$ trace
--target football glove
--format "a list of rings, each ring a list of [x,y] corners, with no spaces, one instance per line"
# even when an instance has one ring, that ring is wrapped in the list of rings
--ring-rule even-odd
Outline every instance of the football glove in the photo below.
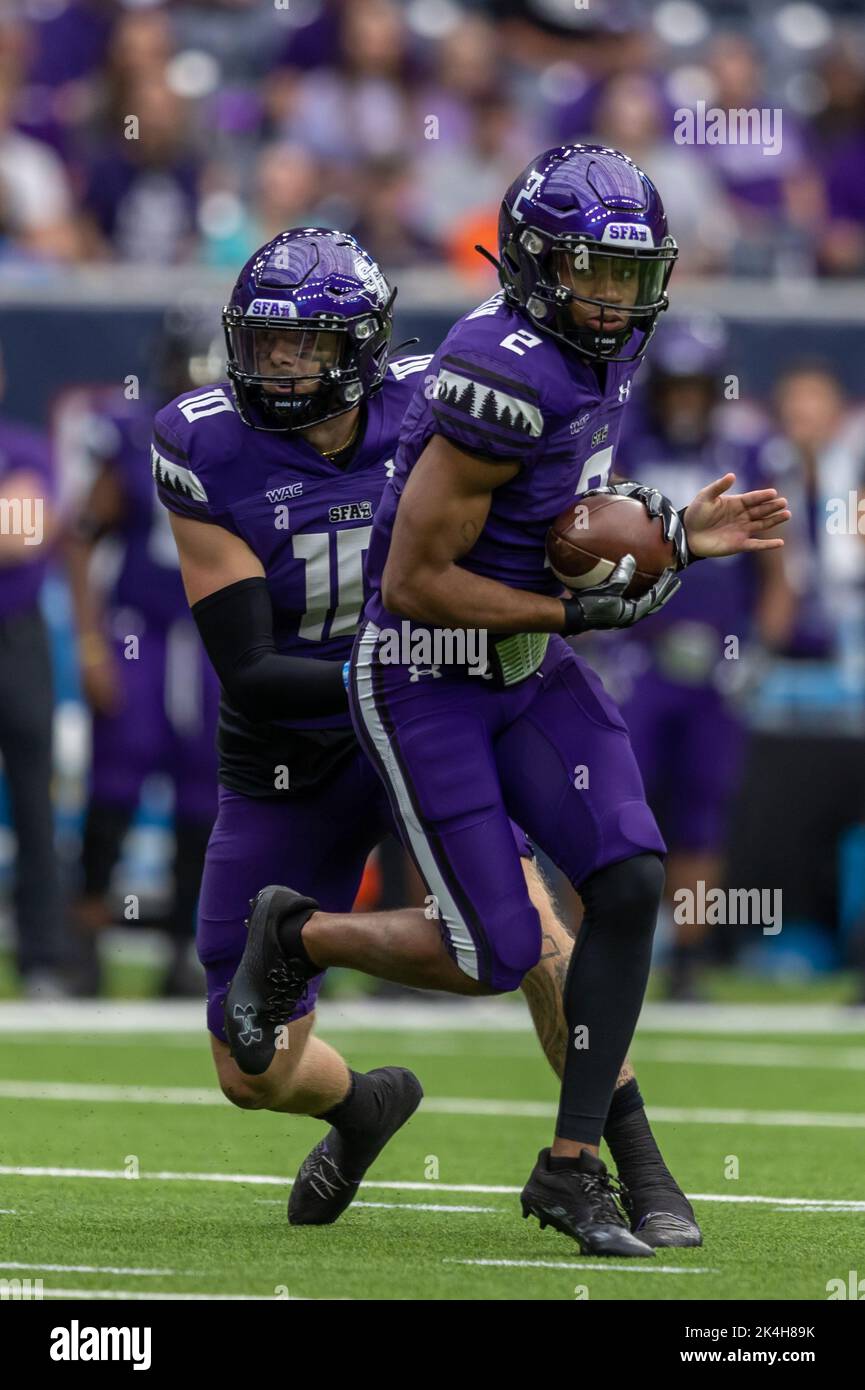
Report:
[[[681,582],[673,568],[666,569],[652,588],[639,599],[625,598],[624,594],[633,577],[636,567],[635,557],[629,554],[624,556],[605,582],[562,600],[567,615],[563,635],[577,635],[589,630],[605,630],[629,627],[664,606],[680,587]]]
[[[678,511],[664,494],[652,487],[634,482],[623,482],[593,489],[582,496],[611,495],[633,498],[643,503],[651,518],[660,517],[662,521],[664,538],[674,544],[677,560],[677,569],[681,570],[698,558],[689,550],[683,517],[686,509]]]

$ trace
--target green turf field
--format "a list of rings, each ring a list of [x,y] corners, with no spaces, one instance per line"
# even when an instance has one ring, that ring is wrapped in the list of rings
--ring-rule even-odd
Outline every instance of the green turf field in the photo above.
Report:
[[[556,1087],[528,1031],[334,1031],[331,1039],[360,1070],[393,1061],[414,1067],[429,1099],[376,1163],[356,1205],[332,1228],[291,1230],[285,1221],[286,1182],[322,1131],[312,1120],[233,1110],[214,1090],[206,1039],[196,1034],[5,1033],[0,1050],[0,1276],[42,1278],[44,1291],[86,1291],[89,1297],[171,1294],[342,1299],[827,1299],[827,1280],[865,1274],[865,1182],[863,1178],[865,1031],[847,1033],[650,1031],[639,1040],[633,1055],[665,1155],[694,1202],[706,1237],[703,1249],[659,1253],[653,1262],[586,1260],[565,1237],[521,1219],[516,1192],[550,1133]]]

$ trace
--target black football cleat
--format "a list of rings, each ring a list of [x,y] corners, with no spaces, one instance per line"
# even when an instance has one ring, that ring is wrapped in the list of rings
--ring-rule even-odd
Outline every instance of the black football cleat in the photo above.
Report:
[[[617,1203],[613,1183],[603,1162],[584,1149],[573,1168],[551,1172],[548,1167],[549,1148],[540,1152],[534,1169],[521,1195],[523,1217],[536,1216],[543,1230],[548,1224],[575,1240],[584,1255],[653,1257],[654,1252],[648,1244],[630,1232]]]
[[[363,1147],[362,1157],[357,1154],[357,1145],[333,1127],[304,1160],[295,1180],[288,1205],[288,1220],[291,1225],[325,1225],[334,1223],[352,1202],[368,1169],[386,1144],[414,1113],[423,1095],[421,1084],[411,1071],[398,1067],[385,1067],[372,1070],[367,1076],[379,1078],[379,1116],[358,1138]]]
[[[242,1072],[252,1075],[262,1075],[272,1062],[276,1050],[278,1030],[285,1025],[301,1000],[306,996],[308,983],[320,970],[283,951],[277,929],[299,934],[303,925],[320,906],[316,901],[284,887],[272,885],[260,891],[250,903],[252,911],[246,923],[248,934],[244,952],[225,999],[224,1022],[231,1055]]]
[[[632,1190],[623,1184],[621,1190],[622,1203],[630,1221],[631,1231],[647,1244],[655,1248],[668,1247],[685,1248],[702,1246],[703,1238],[692,1207],[671,1174],[665,1181],[643,1189]]]

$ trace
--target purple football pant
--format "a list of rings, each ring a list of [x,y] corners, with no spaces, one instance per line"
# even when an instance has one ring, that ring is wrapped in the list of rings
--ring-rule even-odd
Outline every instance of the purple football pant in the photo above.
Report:
[[[175,788],[175,817],[184,820],[211,821],[216,812],[217,768],[215,740],[219,695],[218,680],[205,655],[193,621],[182,619],[167,630],[146,630],[140,638],[138,659],[125,659],[122,639],[112,645],[120,689],[120,705],[115,715],[94,715],[92,736],[91,799],[96,803],[135,808],[144,780],[156,771],[168,774]]]
[[[632,745],[646,786],[647,795],[672,851],[719,852],[723,846],[729,809],[741,770],[744,747],[744,732],[741,722],[729,709],[722,695],[711,687],[690,687],[673,683],[651,669],[640,677],[634,693],[621,707],[630,732]]]
[[[646,852],[664,853],[664,843],[648,805],[624,721],[594,671],[560,638],[553,636],[540,672],[504,691],[455,667],[421,668],[379,662],[378,627],[367,621],[359,633],[352,660],[351,708],[360,739],[387,785],[403,840],[438,905],[442,928],[455,961],[466,974],[500,990],[514,990],[541,955],[540,919],[530,900],[509,821],[511,816],[577,887],[603,866]]]
[[[207,976],[207,1026],[212,1034],[226,1042],[222,1004],[247,942],[244,921],[249,915],[249,900],[268,883],[283,883],[316,899],[326,912],[350,912],[359,888],[368,854],[389,833],[399,838],[383,783],[359,747],[356,754],[318,789],[290,799],[257,799],[220,787],[218,816],[209,840],[199,902],[197,950]],[[307,995],[290,1017],[294,1021],[314,1010],[324,971],[309,983]],[[518,857],[532,857],[532,848],[517,826],[508,829]]]

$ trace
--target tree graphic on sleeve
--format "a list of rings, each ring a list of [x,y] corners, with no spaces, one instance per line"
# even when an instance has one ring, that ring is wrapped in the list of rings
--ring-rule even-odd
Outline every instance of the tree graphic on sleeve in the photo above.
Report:
[[[468,379],[451,376],[441,376],[438,382],[435,395],[437,400],[447,405],[471,416],[474,420],[516,433],[531,435],[537,431],[533,426],[528,406],[524,410],[520,400],[496,389]]]

